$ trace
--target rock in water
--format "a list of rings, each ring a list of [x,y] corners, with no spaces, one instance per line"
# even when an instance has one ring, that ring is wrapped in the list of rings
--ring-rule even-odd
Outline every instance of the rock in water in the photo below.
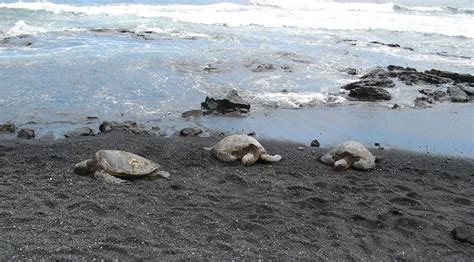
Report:
[[[68,132],[64,135],[66,138],[82,136],[91,136],[95,135],[95,131],[88,127],[80,127]]]
[[[386,100],[390,100],[391,96],[389,92],[383,88],[379,87],[359,87],[350,91],[349,96],[352,97],[356,98],[359,100],[369,101]]]
[[[24,128],[20,130],[17,135],[17,138],[24,139],[33,139],[35,138],[35,134],[34,130],[26,128]]]
[[[457,240],[462,242],[467,243],[474,245],[474,228],[469,226],[461,226],[454,228],[451,233],[453,238]]]
[[[16,129],[15,125],[12,123],[6,122],[8,123],[2,124],[0,124],[0,133],[14,133]]]
[[[201,129],[195,128],[185,128],[180,131],[180,136],[188,137],[195,136],[196,136],[202,133],[203,131]]]
[[[201,103],[201,107],[205,114],[216,113],[220,114],[224,114],[233,112],[246,113],[250,110],[250,104],[242,99],[238,94],[237,90],[232,90],[223,98],[216,98],[206,97],[205,102]]]
[[[463,91],[470,96],[473,96],[474,94],[474,86],[460,85],[458,85],[461,89]]]
[[[182,117],[198,117],[203,116],[203,114],[202,110],[190,110],[182,113]]]
[[[448,86],[448,91],[447,91],[451,98],[451,101],[454,102],[467,102],[471,99],[470,98],[460,87],[456,86],[450,86],[449,88]]]

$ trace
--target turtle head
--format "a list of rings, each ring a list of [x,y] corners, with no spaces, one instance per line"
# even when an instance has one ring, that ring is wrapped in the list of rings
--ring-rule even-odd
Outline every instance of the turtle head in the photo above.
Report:
[[[337,171],[343,171],[349,169],[352,165],[354,161],[354,158],[350,155],[346,155],[334,162],[334,169]]]
[[[96,170],[96,161],[95,161],[91,159],[87,159],[74,165],[74,172],[77,174],[83,175],[95,172]]]
[[[250,144],[244,151],[244,155],[242,156],[242,160],[241,160],[243,165],[248,166],[253,165],[259,158],[261,153],[256,145]]]

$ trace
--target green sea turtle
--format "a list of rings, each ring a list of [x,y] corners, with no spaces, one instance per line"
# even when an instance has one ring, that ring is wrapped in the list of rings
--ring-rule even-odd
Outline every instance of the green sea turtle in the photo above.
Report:
[[[119,178],[120,177],[157,176],[169,179],[170,175],[168,172],[157,170],[161,165],[135,154],[123,151],[115,150],[100,150],[95,153],[95,159],[88,159],[78,163],[74,167],[74,172],[80,174],[89,174],[94,173],[94,177],[99,180],[109,183],[116,184],[121,184],[127,181]]]
[[[368,170],[374,168],[376,159],[366,147],[360,143],[355,141],[347,141],[338,145],[337,145],[331,150],[327,153],[321,157],[321,161],[326,164],[333,165],[336,171],[342,171],[348,169],[352,166],[354,169],[361,170]]]
[[[268,162],[276,162],[281,160],[281,155],[271,155],[267,154],[265,150],[261,144],[254,138],[248,135],[242,134],[234,134],[226,137],[221,140],[213,146],[209,148],[205,148],[205,150],[209,151],[218,159],[225,162],[231,162],[241,160],[242,164],[246,166],[252,165],[259,159]]]

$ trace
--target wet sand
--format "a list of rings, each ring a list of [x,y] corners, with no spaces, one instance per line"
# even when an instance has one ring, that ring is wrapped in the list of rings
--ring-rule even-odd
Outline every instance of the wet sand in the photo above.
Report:
[[[283,157],[282,162],[271,164],[258,163],[252,167],[223,163],[213,158],[201,148],[214,144],[220,137],[198,138],[158,138],[115,131],[95,136],[49,141],[0,140],[0,161],[1,219],[0,260],[39,259],[64,259],[91,260],[95,258],[127,260],[227,259],[368,260],[396,260],[419,261],[423,260],[468,261],[474,257],[473,245],[452,239],[451,230],[458,226],[474,226],[474,165],[471,159],[454,158],[392,150],[370,150],[383,160],[370,172],[347,171],[338,173],[317,160],[327,149],[304,146],[304,150],[298,150],[299,144],[283,141],[261,140],[269,153],[280,153]],[[122,186],[104,184],[88,176],[80,176],[72,173],[73,164],[87,158],[99,149],[119,149],[139,154],[159,163],[172,174],[171,179],[136,179]]]

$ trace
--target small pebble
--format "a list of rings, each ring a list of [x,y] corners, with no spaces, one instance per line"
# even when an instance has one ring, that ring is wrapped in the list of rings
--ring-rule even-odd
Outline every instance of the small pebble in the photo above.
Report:
[[[303,151],[304,149],[304,147],[299,147],[296,149]]]

